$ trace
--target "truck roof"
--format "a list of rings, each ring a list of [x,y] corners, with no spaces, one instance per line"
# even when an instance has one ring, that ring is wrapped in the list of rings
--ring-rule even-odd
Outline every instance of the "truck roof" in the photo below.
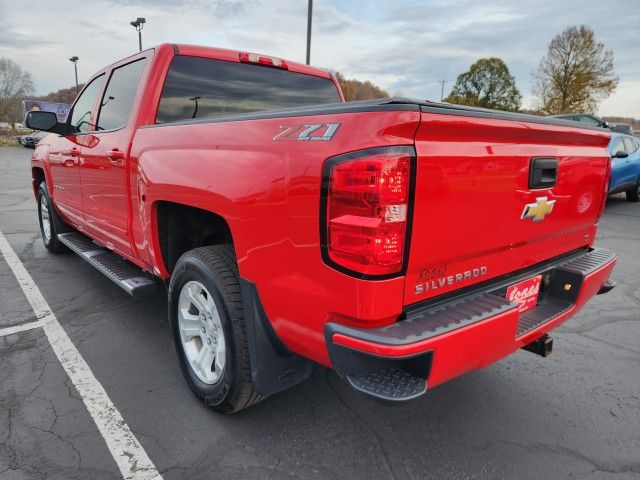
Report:
[[[328,70],[310,66],[282,58],[255,52],[225,49],[222,48],[185,44],[162,43],[148,48],[142,51],[148,51],[152,50],[159,51],[164,49],[169,50],[173,50],[173,55],[181,55],[208,58],[235,62],[239,62],[239,55],[243,53],[259,55],[259,56],[282,60],[286,62],[287,70],[298,73],[331,79],[332,75]],[[136,52],[126,57],[120,58],[96,72],[92,77],[112,67],[125,61],[130,58],[137,57],[140,52]]]

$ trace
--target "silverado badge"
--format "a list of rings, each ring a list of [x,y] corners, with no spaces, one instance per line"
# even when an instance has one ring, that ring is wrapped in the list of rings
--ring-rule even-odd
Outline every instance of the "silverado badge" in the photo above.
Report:
[[[538,222],[544,220],[546,216],[552,212],[556,200],[548,200],[547,197],[537,197],[535,203],[526,204],[522,213],[521,217],[523,220],[530,219],[534,222]]]

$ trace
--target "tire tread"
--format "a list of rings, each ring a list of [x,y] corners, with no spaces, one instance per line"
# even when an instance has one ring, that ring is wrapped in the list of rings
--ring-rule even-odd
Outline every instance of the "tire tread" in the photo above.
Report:
[[[61,242],[60,242],[57,236],[58,233],[63,233],[70,230],[62,221],[58,216],[49,195],[45,180],[39,184],[37,203],[38,217],[40,217],[40,200],[41,196],[45,196],[47,200],[50,218],[51,234],[52,235],[48,246],[45,242],[45,248],[53,253],[63,253],[71,251]],[[42,230],[40,218],[38,218],[39,225]],[[41,230],[41,236],[44,244],[44,237]]]

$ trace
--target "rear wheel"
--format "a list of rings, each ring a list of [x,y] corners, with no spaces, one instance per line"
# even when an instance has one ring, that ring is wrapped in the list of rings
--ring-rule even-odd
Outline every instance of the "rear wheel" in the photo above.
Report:
[[[212,409],[226,413],[238,411],[260,401],[263,397],[256,392],[253,386],[240,288],[235,256],[232,247],[224,245],[199,248],[185,253],[178,261],[171,278],[169,290],[169,316],[172,333],[182,372],[189,386],[199,399]]]
[[[635,188],[626,191],[626,196],[628,201],[633,202],[639,202],[640,200],[640,177],[635,187]]]
[[[38,192],[38,212],[41,237],[45,247],[50,251],[56,253],[64,252],[68,251],[67,247],[59,241],[57,235],[63,232],[59,230],[65,230],[62,222],[55,211],[50,200],[46,184],[46,182],[42,182],[39,187]]]

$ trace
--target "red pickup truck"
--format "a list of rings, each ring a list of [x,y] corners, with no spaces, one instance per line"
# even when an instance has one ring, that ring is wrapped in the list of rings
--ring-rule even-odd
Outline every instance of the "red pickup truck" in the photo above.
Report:
[[[521,348],[546,356],[553,345],[547,333],[575,314],[595,294],[610,290],[615,254],[593,247],[598,221],[604,209],[610,164],[606,149],[610,132],[562,120],[397,98],[345,103],[336,79],[326,71],[262,55],[195,46],[166,44],[131,56],[98,72],[88,81],[63,125],[49,112],[29,112],[26,121],[33,128],[53,132],[38,144],[31,163],[43,242],[50,251],[73,250],[132,295],[148,294],[164,283],[168,294],[169,321],[182,371],[190,387],[206,405],[223,412],[237,411],[308,378],[315,362],[334,369],[359,392],[390,402],[411,400],[455,376],[483,367]]]

